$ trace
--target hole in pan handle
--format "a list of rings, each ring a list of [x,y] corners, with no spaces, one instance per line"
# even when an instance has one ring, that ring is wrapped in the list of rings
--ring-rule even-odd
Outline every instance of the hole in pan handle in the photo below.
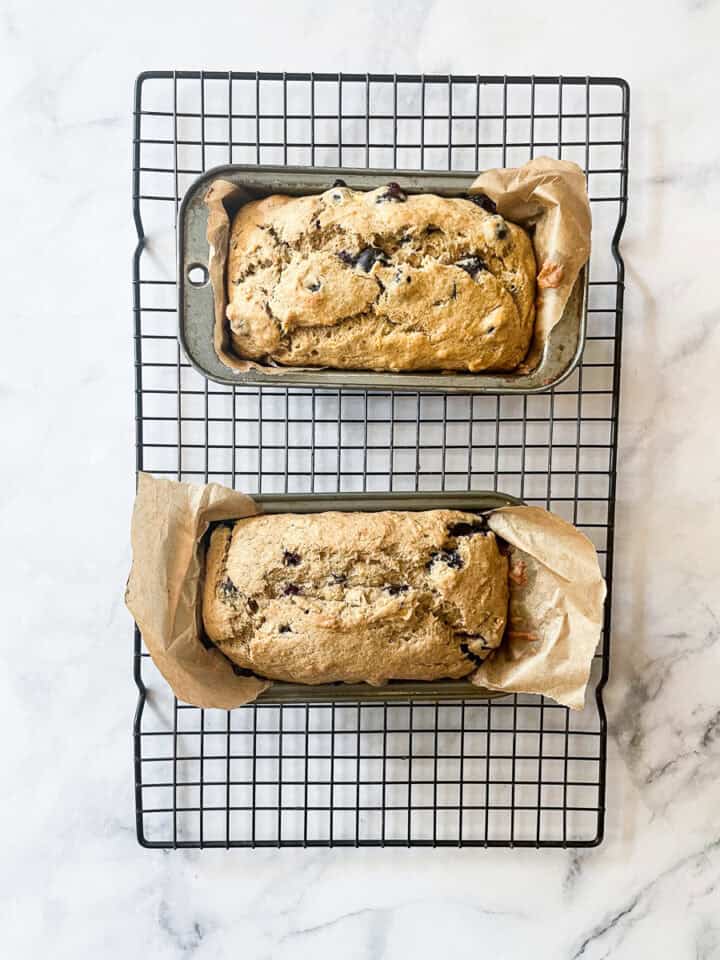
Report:
[[[191,263],[187,269],[187,278],[190,284],[195,287],[203,287],[208,283],[209,275],[207,268],[203,264],[197,263]]]

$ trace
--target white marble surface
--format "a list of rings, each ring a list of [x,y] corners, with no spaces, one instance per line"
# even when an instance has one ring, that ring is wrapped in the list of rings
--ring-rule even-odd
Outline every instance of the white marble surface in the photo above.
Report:
[[[717,210],[720,203],[720,132],[718,128],[720,7],[716,0],[631,4],[610,0],[598,5],[456,2],[327,3],[105,2],[1,0],[0,7],[3,335],[1,358],[3,586],[5,617],[0,695],[3,733],[0,943],[7,958],[229,957],[458,958],[720,958],[720,670],[718,384]],[[130,215],[131,87],[140,69],[177,67],[624,75],[632,84],[631,206],[623,247],[628,270],[612,674],[607,696],[611,730],[606,841],[585,852],[459,851],[305,851],[164,853],[139,849],[134,836],[130,723],[136,695],[130,676],[130,620],[122,605],[133,472],[132,373],[129,260],[134,238]],[[222,10],[223,28],[207,28]]]

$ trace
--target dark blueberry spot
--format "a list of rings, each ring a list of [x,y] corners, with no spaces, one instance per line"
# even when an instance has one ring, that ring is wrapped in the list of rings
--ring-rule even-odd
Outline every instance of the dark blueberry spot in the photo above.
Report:
[[[406,584],[391,584],[386,587],[386,589],[391,596],[396,596],[400,594],[405,593],[409,590],[409,586]]]
[[[339,251],[337,255],[340,260],[347,265],[361,268],[365,273],[370,272],[374,264],[378,262],[386,266],[390,263],[384,252],[378,248],[370,246],[365,248],[355,255],[350,254],[347,250]]]
[[[320,290],[321,285],[319,281],[316,281],[308,286],[307,289],[311,292],[316,292]]]
[[[400,237],[399,241],[399,245],[402,245],[406,244],[411,241],[411,237],[409,234],[405,234]]]
[[[289,624],[281,624],[279,627],[279,633],[282,634],[292,632]]]
[[[517,292],[517,288],[516,284],[512,283],[508,284],[508,289],[511,294],[513,294]]]
[[[460,537],[470,536],[476,533],[484,531],[481,522],[473,523],[461,521],[450,525],[448,528],[448,532],[449,536],[457,538]]]
[[[283,564],[286,566],[298,566],[301,561],[299,554],[291,551],[285,550],[283,556]]]
[[[487,269],[486,265],[482,259],[479,256],[475,255],[473,256],[465,257],[455,262],[455,265],[466,272],[473,278],[480,272]]]
[[[406,282],[409,283],[413,282],[412,281],[412,278],[409,276],[406,277]]]
[[[460,650],[463,655],[464,656],[476,664],[479,665],[483,664],[483,659],[472,651],[467,643],[460,643]]]
[[[481,193],[467,194],[465,198],[491,214],[495,214],[497,209],[495,202],[486,195]]]
[[[334,193],[332,197],[332,199],[336,202],[338,202],[342,200],[342,195],[338,193]]]
[[[347,581],[347,575],[340,573],[332,573],[331,575],[332,581],[336,584],[345,584]]]
[[[264,307],[265,311],[268,316],[268,317],[272,318],[272,312],[270,307],[269,302],[265,301]]]
[[[407,195],[401,188],[397,182],[388,182],[386,191],[377,198],[376,202],[382,202],[386,201],[397,202],[405,202],[407,199]]]
[[[315,219],[314,224],[316,229],[320,229],[321,228],[321,224],[319,219]]]
[[[289,583],[284,586],[282,593],[285,596],[295,596],[300,595],[301,591],[300,587],[294,583]]]
[[[228,576],[221,583],[219,587],[220,591],[225,599],[235,599],[239,594],[238,588]]]
[[[248,598],[247,603],[247,607],[249,611],[253,614],[257,612],[258,608],[258,604],[253,598]]]
[[[501,220],[496,226],[495,232],[498,239],[505,239],[508,235],[508,230],[507,226],[504,221]]]
[[[452,549],[448,550],[436,551],[431,554],[428,565],[428,569],[432,566],[434,562],[439,561],[446,563],[450,568],[459,569],[463,567],[463,561],[457,550]]]
[[[495,328],[494,326],[490,326],[485,332],[486,335],[492,334],[495,330]]]
[[[424,231],[426,235],[430,235],[442,232],[441,228],[435,225],[431,224],[426,227]]]
[[[239,667],[237,664],[233,664],[232,668],[235,675],[245,677],[250,677],[254,676],[253,672],[248,669]]]
[[[242,283],[242,279],[240,278],[239,278],[232,281],[233,285],[239,285]]]
[[[342,179],[341,178],[337,178],[332,184],[332,188],[339,187],[345,187],[347,186],[346,182]]]
[[[384,265],[387,265],[388,261],[386,256],[382,250],[371,246],[361,251],[355,259],[355,265],[360,268],[366,273],[370,272],[375,263],[379,262]]]

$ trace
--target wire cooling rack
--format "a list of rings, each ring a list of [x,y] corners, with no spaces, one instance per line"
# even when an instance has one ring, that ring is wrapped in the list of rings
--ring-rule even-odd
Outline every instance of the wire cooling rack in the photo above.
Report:
[[[629,92],[624,80],[605,78],[356,75],[289,73],[148,72],[139,76],[135,91],[133,205],[139,241],[134,260],[137,468],[156,474],[191,481],[215,480],[250,493],[496,489],[553,510],[573,522],[593,540],[611,583],[617,420],[624,268],[617,248],[626,214]],[[569,379],[548,394],[529,396],[449,396],[344,390],[228,387],[208,382],[189,366],[177,342],[175,228],[178,205],[189,183],[207,168],[228,162],[475,171],[519,164],[540,153],[574,160],[586,170],[593,211],[593,248],[587,292],[588,336],[582,364]],[[572,712],[540,697],[517,695],[488,701],[253,705],[228,712],[198,709],[176,701],[135,633],[135,678],[139,692],[134,728],[137,833],[140,843],[150,847],[404,845],[581,847],[600,843],[604,830],[606,735],[602,690],[608,674],[609,598],[603,640],[595,658],[585,711]]]

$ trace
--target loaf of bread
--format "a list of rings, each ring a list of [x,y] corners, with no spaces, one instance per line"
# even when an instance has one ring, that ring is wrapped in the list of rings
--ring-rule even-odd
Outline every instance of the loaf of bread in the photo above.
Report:
[[[311,684],[339,681],[379,684],[391,679],[426,680],[463,677],[471,672],[503,638],[508,606],[508,561],[478,515],[452,510],[420,512],[342,513],[261,515],[218,526],[212,532],[207,553],[202,616],[207,637],[238,666],[263,678]]]
[[[511,370],[526,356],[533,330],[536,266],[531,242],[523,229],[494,213],[494,204],[487,197],[445,198],[430,194],[408,195],[394,182],[369,192],[356,191],[340,182],[320,195],[294,198],[278,194],[243,205],[232,222],[227,273],[228,295],[227,315],[233,351],[240,357],[279,364],[384,371],[435,370],[460,371]]]

